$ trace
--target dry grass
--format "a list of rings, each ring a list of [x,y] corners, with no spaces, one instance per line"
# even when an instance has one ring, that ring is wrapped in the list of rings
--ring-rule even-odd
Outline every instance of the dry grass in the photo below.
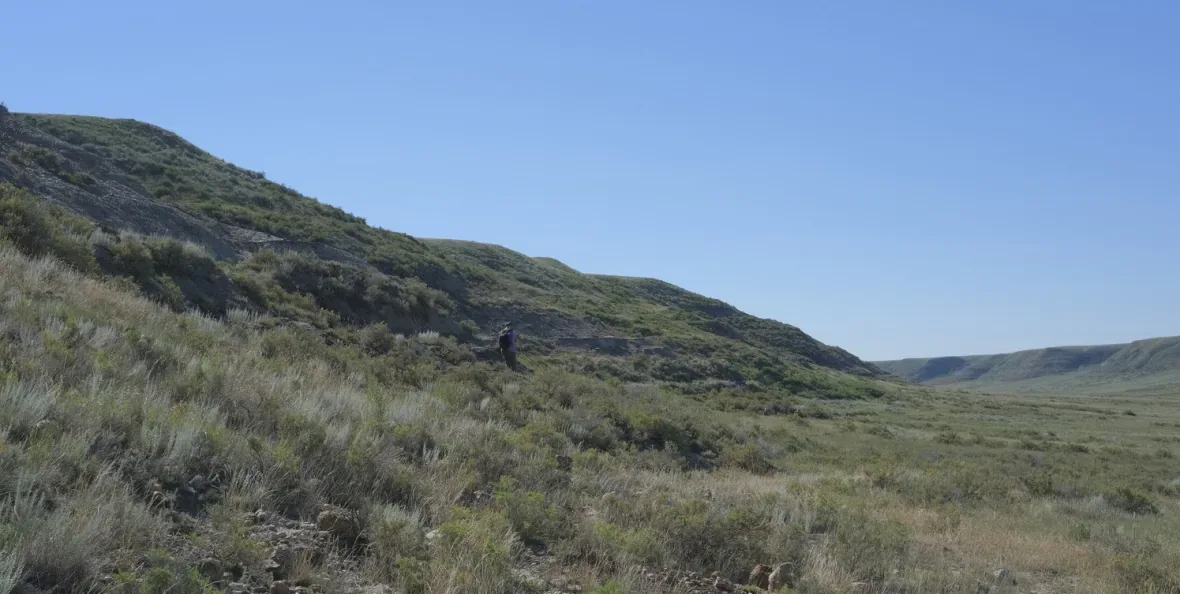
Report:
[[[323,502],[344,506],[364,518],[364,546],[345,551],[365,581],[396,583],[408,592],[491,593],[520,591],[519,562],[525,540],[545,544],[571,574],[618,592],[651,590],[644,566],[659,565],[743,578],[755,563],[795,562],[802,592],[972,592],[1002,567],[1018,577],[1020,591],[1170,591],[1180,553],[1174,483],[1180,474],[1174,460],[1157,453],[1175,419],[1167,407],[1146,408],[1136,417],[1118,415],[1119,433],[1105,433],[1095,405],[1039,407],[922,390],[895,402],[825,403],[830,418],[794,419],[717,412],[710,404],[649,386],[622,386],[543,368],[527,379],[477,364],[441,364],[428,353],[449,344],[437,335],[405,338],[402,345],[424,350],[421,359],[380,358],[347,346],[333,347],[291,328],[266,329],[257,316],[233,311],[224,320],[166,310],[119,285],[80,275],[49,259],[31,259],[0,246],[0,551],[0,591],[18,579],[61,591],[88,591],[114,567],[139,568],[148,552],[165,546],[180,562],[203,550],[255,567],[266,553],[244,535],[243,514],[259,509],[311,520]],[[197,475],[218,483],[219,503],[200,510],[203,529],[181,548],[166,535],[172,524],[152,492],[158,485],[170,497]],[[1105,494],[1131,487],[1159,507],[1160,515],[1140,518],[1111,505]],[[772,465],[779,470],[757,474],[735,467],[694,469],[701,459]],[[308,579],[336,570],[309,562],[299,569]]]
[[[15,548],[11,549],[7,549],[0,551],[0,591],[11,592],[20,582],[24,574],[24,567],[19,563],[20,554]]]

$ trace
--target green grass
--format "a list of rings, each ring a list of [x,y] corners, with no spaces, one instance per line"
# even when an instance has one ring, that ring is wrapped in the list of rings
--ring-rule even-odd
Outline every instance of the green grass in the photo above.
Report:
[[[0,418],[6,419],[0,450],[0,532],[7,571],[48,590],[85,591],[115,567],[141,589],[204,589],[186,570],[209,551],[260,580],[266,551],[237,526],[256,509],[313,519],[323,502],[345,507],[361,518],[367,546],[343,552],[363,580],[391,581],[412,592],[517,592],[524,547],[544,545],[558,570],[595,584],[632,584],[634,592],[650,590],[635,565],[712,572],[740,581],[756,563],[795,562],[802,592],[837,592],[863,581],[874,591],[961,592],[1003,567],[1042,591],[1170,591],[1180,559],[1180,469],[1175,462],[1176,394],[982,398],[972,393],[896,387],[874,400],[797,399],[794,414],[756,414],[657,386],[598,380],[547,365],[528,378],[465,359],[452,340],[431,335],[390,341],[388,351],[304,339],[315,332],[267,323],[265,316],[233,316],[225,321],[171,310],[135,295],[126,284],[83,275],[53,260],[36,260],[0,247]],[[218,477],[219,493],[187,540],[167,536],[176,518],[153,501],[151,483],[172,494],[194,476]],[[310,573],[342,571],[330,566],[307,566]]]

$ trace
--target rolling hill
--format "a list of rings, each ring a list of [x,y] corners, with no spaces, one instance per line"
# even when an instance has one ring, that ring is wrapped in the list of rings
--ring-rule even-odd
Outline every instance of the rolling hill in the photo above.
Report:
[[[211,156],[164,130],[127,120],[9,114],[0,109],[0,594],[590,594],[758,592],[1015,592],[1137,591],[1180,592],[1180,479],[1176,479],[1177,407],[1156,392],[1113,398],[1004,397],[904,384],[839,348],[822,344],[799,330],[657,280],[583,274],[557,261],[472,242],[415,238],[383,230]],[[1072,373],[1103,365],[1167,371],[1176,348],[1163,343],[1106,350],[1070,349],[996,367],[995,376],[1040,379],[1038,369]],[[524,326],[526,375],[489,363],[490,332],[507,317]],[[910,366],[931,379],[959,362]]]
[[[1180,337],[1164,337],[1137,341],[1125,344],[1086,346],[1071,346],[1029,350],[1006,354],[920,358],[874,362],[877,367],[908,381],[926,384],[997,390],[1063,390],[1129,388],[1180,383]]]
[[[657,280],[583,274],[553,259],[528,257],[499,246],[452,240],[420,239],[368,225],[366,221],[206,153],[175,134],[139,121],[73,116],[2,113],[0,117],[0,181],[90,221],[96,228],[95,251],[103,272],[132,279],[144,293],[182,309],[195,307],[218,317],[243,309],[314,328],[334,341],[357,329],[380,324],[397,333],[439,332],[472,346],[478,357],[490,357],[491,334],[503,320],[513,320],[522,328],[531,355],[561,358],[571,369],[629,380],[776,386],[794,393],[814,393],[840,397],[873,392],[869,384],[854,379],[880,377],[882,371],[838,347],[822,344],[794,326],[748,315],[727,304]],[[191,255],[179,266],[167,251]],[[170,240],[189,246],[185,250],[166,245]]]

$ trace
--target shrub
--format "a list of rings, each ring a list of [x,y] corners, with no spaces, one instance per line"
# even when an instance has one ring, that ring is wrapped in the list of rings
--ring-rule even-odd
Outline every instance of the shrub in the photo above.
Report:
[[[531,453],[536,451],[561,452],[570,444],[566,435],[560,432],[551,419],[538,417],[527,424],[512,436],[512,441],[518,448],[527,453]]]
[[[899,493],[909,502],[922,504],[945,503],[965,505],[991,500],[1003,500],[1011,490],[1017,488],[1019,483],[1011,477],[971,464],[955,461],[944,461],[928,472],[918,475],[890,467],[877,473],[873,480],[875,486]]]
[[[671,500],[658,493],[640,497],[624,498],[609,498],[601,514],[603,521],[583,526],[579,533],[575,550],[589,560],[620,564],[674,565],[695,570],[718,570],[731,579],[738,578],[771,552],[767,549],[774,541],[771,525],[775,498],[750,501],[711,501],[703,499]]]
[[[1034,451],[1046,451],[1049,447],[1042,441],[1037,441],[1027,438],[1022,438],[1020,442],[1019,447],[1022,449]]]
[[[18,381],[11,381],[0,384],[0,418],[4,419],[4,427],[7,431],[9,439],[20,439],[30,434],[35,424],[48,417],[58,397],[57,391],[45,385],[35,384],[28,384]]]
[[[877,518],[866,510],[856,510],[846,517],[840,518],[833,549],[834,555],[849,572],[856,578],[872,581],[881,581],[888,575],[891,569],[904,565],[909,539],[905,525],[895,520],[884,520]]]
[[[98,182],[89,174],[85,172],[72,170],[72,166],[57,153],[43,147],[27,145],[20,152],[12,151],[8,157],[11,162],[20,165],[34,164],[69,184],[85,189],[92,189]]]
[[[261,567],[261,563],[265,560],[267,551],[265,544],[250,537],[242,515],[235,510],[226,506],[218,505],[213,508],[210,514],[215,530],[213,534],[213,545],[219,559],[229,563],[238,563],[246,567]]]
[[[218,315],[224,314],[233,292],[232,284],[210,255],[200,246],[167,238],[144,238],[134,233],[122,233],[115,242],[108,236],[97,236],[96,247],[104,273],[132,279],[142,294],[163,303],[174,311],[184,311],[191,305],[207,313]]]
[[[502,510],[511,523],[515,531],[526,544],[540,544],[553,541],[566,535],[569,530],[567,519],[568,515],[546,501],[544,495],[538,492],[517,489],[516,480],[505,475],[496,486],[494,492],[494,499],[497,507]]]
[[[430,561],[408,556],[398,556],[394,562],[393,567],[384,570],[392,573],[394,582],[402,587],[406,594],[426,594],[431,586],[430,573],[432,569]]]
[[[186,309],[186,301],[183,293],[175,281],[166,276],[160,275],[154,279],[155,283],[158,288],[156,296],[162,303],[174,311],[181,312]]]
[[[417,558],[423,556],[425,544],[425,537],[421,515],[396,505],[378,505],[370,509],[365,528],[365,536],[368,543],[366,564],[371,574],[379,580],[398,581],[402,579],[398,563],[400,558]]]
[[[1115,557],[1113,566],[1123,591],[1128,592],[1156,593],[1175,592],[1180,591],[1180,574],[1174,566],[1170,567],[1154,564],[1144,557],[1136,555],[1119,555]]]
[[[91,227],[87,220],[67,214],[59,208],[45,204],[27,192],[9,184],[0,183],[0,236],[10,241],[20,250],[29,256],[54,256],[71,266],[83,272],[97,271],[97,263],[88,242],[83,236],[89,234]]]
[[[427,428],[421,421],[396,425],[390,433],[390,441],[396,448],[402,452],[405,458],[410,461],[422,461],[426,454],[437,447],[436,441]]]
[[[629,442],[633,443],[641,449],[667,449],[684,454],[703,449],[695,437],[695,431],[688,425],[666,417],[657,413],[633,409],[627,417],[624,432]]]
[[[457,594],[512,594],[520,590],[512,571],[513,563],[520,552],[520,543],[509,520],[502,513],[491,511],[471,511],[458,509],[455,518],[439,526],[439,540],[427,578],[429,591],[446,592]]]
[[[209,271],[216,266],[210,255],[201,247],[191,243],[183,242],[168,238],[153,238],[145,242],[152,257],[154,270],[158,273],[163,273],[178,276],[188,276]]]
[[[1052,474],[1046,471],[1042,471],[1037,473],[1021,477],[1021,482],[1032,497],[1049,497],[1057,494],[1057,489]]]
[[[963,443],[963,438],[958,433],[952,432],[942,432],[935,438],[938,443],[950,445],[959,445]]]
[[[47,149],[37,146],[25,145],[21,151],[22,161],[25,163],[32,163],[55,175],[64,176],[67,172],[59,156],[55,153]]]
[[[587,522],[580,525],[574,537],[561,545],[561,555],[568,560],[587,562],[608,567],[623,567],[636,564],[661,565],[665,563],[667,556],[663,540],[653,529],[646,527],[627,529],[608,522]]]
[[[721,465],[737,468],[758,474],[767,474],[774,471],[774,466],[763,455],[759,447],[754,442],[726,447],[721,454]]]
[[[42,496],[31,493],[16,493],[7,506],[0,506],[0,519],[19,527],[18,549],[22,551],[26,573],[34,582],[70,591],[84,591],[93,586],[97,577],[93,560],[117,551],[146,551],[161,541],[165,533],[162,520],[151,513],[144,505],[133,500],[130,493],[113,474],[101,473],[94,482],[65,500],[55,509],[47,510]]]
[[[1150,495],[1129,487],[1123,487],[1105,496],[1108,503],[1113,507],[1135,515],[1157,515],[1160,510]]]
[[[1089,541],[1093,536],[1093,532],[1090,526],[1082,521],[1071,526],[1069,530],[1069,535],[1071,539],[1079,541]]]
[[[384,323],[374,323],[365,327],[358,333],[360,345],[365,352],[373,356],[378,356],[387,354],[393,350],[397,345],[398,341],[397,336],[392,333]]]
[[[135,239],[125,239],[111,247],[111,259],[113,267],[117,273],[142,281],[152,278],[155,272],[153,255],[145,244]]]
[[[96,180],[88,174],[83,172],[74,172],[67,174],[64,178],[64,180],[73,185],[85,188],[91,188],[98,184]]]
[[[156,567],[151,569],[143,579],[139,588],[139,594],[216,594],[217,590],[213,588],[209,581],[194,568],[187,569],[164,567]]]

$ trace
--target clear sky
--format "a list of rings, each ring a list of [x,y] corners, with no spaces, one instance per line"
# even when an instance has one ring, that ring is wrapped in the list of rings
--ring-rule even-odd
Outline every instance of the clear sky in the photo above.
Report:
[[[485,2],[50,0],[13,0],[0,13],[0,98],[13,110],[139,118],[173,130],[215,154],[396,231],[497,243],[534,256],[553,256],[582,271],[658,277],[790,324],[868,359],[997,352],[1054,345],[1115,342],[1180,333],[1180,2],[1168,1],[866,2],[555,0]]]

